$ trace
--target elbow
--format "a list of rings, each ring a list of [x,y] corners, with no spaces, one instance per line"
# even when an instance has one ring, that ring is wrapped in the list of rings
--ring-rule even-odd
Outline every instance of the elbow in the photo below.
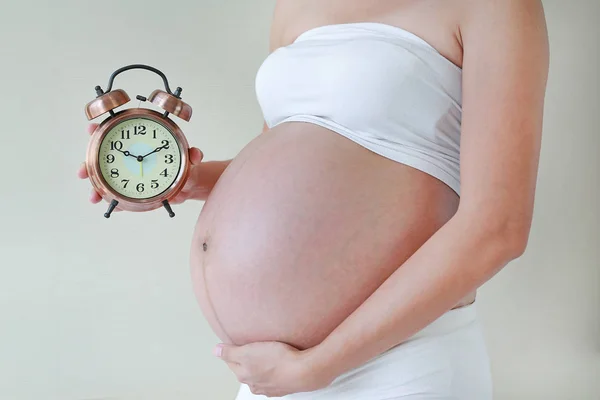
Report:
[[[498,235],[498,240],[500,241],[501,247],[504,251],[506,257],[512,260],[520,257],[524,254],[527,247],[529,235],[529,227],[513,227],[513,228],[501,230]]]
[[[531,223],[531,219],[520,216],[508,215],[492,215],[488,214],[483,217],[481,214],[473,216],[472,213],[467,224],[473,230],[478,231],[479,243],[490,249],[495,256],[507,262],[523,255],[527,247]]]
[[[528,241],[529,230],[522,227],[503,225],[494,227],[489,225],[488,230],[482,236],[483,241],[488,245],[487,247],[491,252],[492,258],[497,260],[500,264],[504,265],[509,262],[522,256],[526,249]]]

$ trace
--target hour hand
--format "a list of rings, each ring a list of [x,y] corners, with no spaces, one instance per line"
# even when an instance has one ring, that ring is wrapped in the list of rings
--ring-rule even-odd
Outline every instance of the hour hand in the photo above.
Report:
[[[128,151],[124,151],[119,149],[114,148],[118,151],[122,153],[126,156],[130,156],[137,159],[139,157],[135,155],[134,155]]]

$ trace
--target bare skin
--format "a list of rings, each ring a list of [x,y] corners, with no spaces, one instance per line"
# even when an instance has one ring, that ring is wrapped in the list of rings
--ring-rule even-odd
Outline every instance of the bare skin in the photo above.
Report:
[[[549,65],[549,45],[543,7],[540,0],[463,0],[436,2],[418,2],[438,6],[451,4],[454,10],[461,9],[459,25],[463,57],[461,142],[461,201],[456,213],[397,269],[355,310],[318,345],[302,351],[276,341],[256,342],[240,346],[222,345],[216,347],[215,352],[253,393],[272,397],[324,388],[342,374],[360,366],[372,358],[401,343],[439,317],[491,278],[512,260],[522,255],[526,248],[531,225],[542,131],[544,102]]]
[[[303,123],[288,123],[271,130],[266,129],[232,161],[202,162],[202,154],[197,148],[189,151],[194,164],[192,177],[175,203],[191,199],[206,200],[192,239],[191,270],[195,293],[205,315],[217,335],[226,343],[241,344],[271,340],[287,343],[299,349],[309,348],[318,344],[355,310],[424,243],[457,212],[459,197],[445,184],[422,172],[379,156],[322,127]],[[458,66],[462,67],[462,46],[458,25],[462,2],[433,0],[407,1],[329,1],[278,1],[272,26],[271,50],[290,44],[300,33],[318,26],[350,22],[371,21],[394,25],[412,32],[429,42],[444,56]],[[470,292],[455,307],[473,302],[476,293]],[[100,202],[99,195],[92,193],[91,202]],[[84,167],[78,176],[87,178]]]
[[[194,288],[202,308],[212,327],[223,341],[239,344],[270,340],[284,342],[301,349],[309,348],[319,343],[361,304],[433,234],[452,217],[458,208],[459,198],[448,186],[422,172],[379,156],[322,127],[304,123],[287,123],[265,132],[250,143],[231,163],[214,188],[198,220],[192,243],[191,259]],[[272,31],[272,50],[290,44],[302,32],[321,25],[360,21],[382,22],[410,29],[430,42],[457,65],[461,65],[461,46],[456,34],[458,11],[438,1],[403,2],[391,1],[370,2],[369,8],[362,2],[281,1],[277,6]],[[474,300],[474,293],[469,293],[457,306],[468,304]],[[324,19],[323,14],[337,17]]]

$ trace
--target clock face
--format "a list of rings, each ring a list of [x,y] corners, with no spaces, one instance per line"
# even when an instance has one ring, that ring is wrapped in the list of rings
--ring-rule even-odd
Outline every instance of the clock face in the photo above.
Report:
[[[179,173],[181,166],[181,155],[179,147],[172,133],[163,125],[151,119],[142,117],[134,117],[120,122],[109,131],[103,139],[100,145],[98,157],[100,169],[103,177],[107,184],[120,195],[134,199],[147,199],[161,194],[173,184]]]

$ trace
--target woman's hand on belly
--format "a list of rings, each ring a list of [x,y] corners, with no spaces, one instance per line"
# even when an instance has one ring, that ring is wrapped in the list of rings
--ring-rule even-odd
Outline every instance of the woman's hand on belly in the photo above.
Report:
[[[256,342],[241,346],[219,344],[215,349],[215,355],[225,361],[241,383],[247,384],[253,394],[271,397],[278,397],[300,392],[313,391],[327,387],[334,380],[309,364],[308,350],[302,351],[284,343],[273,341]]]

